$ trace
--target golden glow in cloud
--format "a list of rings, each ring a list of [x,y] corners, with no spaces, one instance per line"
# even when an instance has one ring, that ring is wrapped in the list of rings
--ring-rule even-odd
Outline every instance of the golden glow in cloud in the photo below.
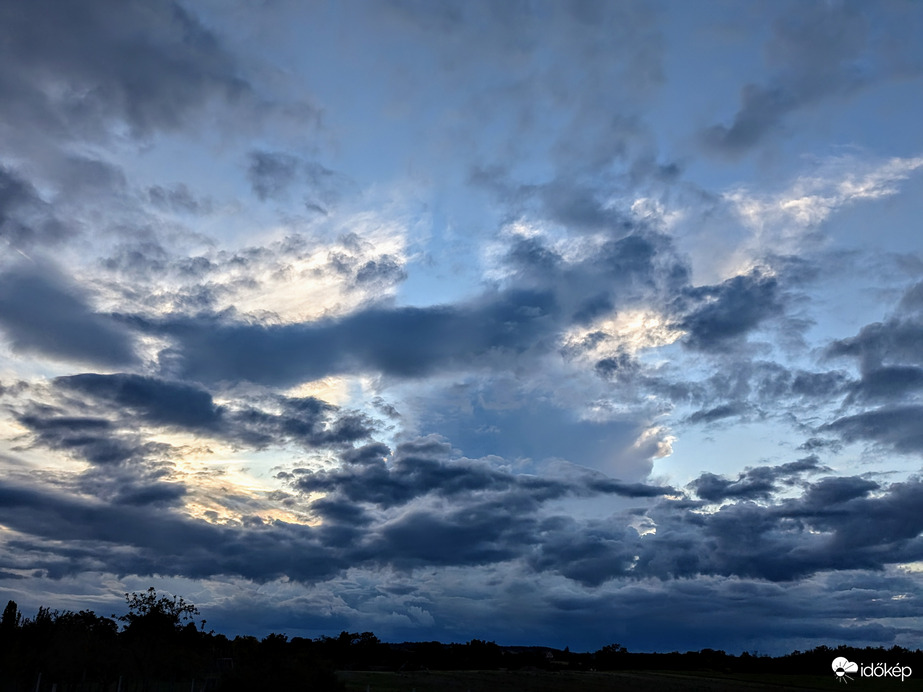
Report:
[[[394,282],[375,281],[364,285],[354,283],[354,273],[369,263],[381,262],[386,257],[402,266],[406,261],[406,232],[400,224],[376,219],[370,214],[360,214],[343,226],[354,230],[333,244],[322,245],[292,257],[279,256],[271,263],[240,269],[231,264],[226,265],[218,280],[225,290],[220,298],[219,309],[233,308],[245,314],[273,315],[280,323],[290,323],[346,314],[371,299],[376,299],[395,294],[397,286]],[[331,266],[344,265],[343,273],[332,271]]]
[[[594,360],[619,353],[635,354],[641,350],[666,346],[681,338],[685,332],[669,322],[666,317],[652,310],[644,309],[636,309],[619,312],[599,319],[588,326],[573,328],[566,333],[563,338],[564,347],[569,350],[575,350]]]

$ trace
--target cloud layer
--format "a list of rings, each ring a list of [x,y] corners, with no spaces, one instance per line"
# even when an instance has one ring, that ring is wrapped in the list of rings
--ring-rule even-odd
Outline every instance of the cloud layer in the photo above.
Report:
[[[825,644],[911,645],[920,627],[921,519],[923,265],[917,237],[923,145],[918,124],[923,11],[905,3],[758,3],[745,11],[715,2],[704,12],[681,3],[348,3],[334,6],[193,2],[43,2],[6,2],[0,14],[0,320],[0,592],[25,608],[104,608],[151,584],[196,601],[210,622],[230,633],[374,631],[385,639],[480,639],[596,649],[614,641],[635,649],[742,648],[776,652]]]

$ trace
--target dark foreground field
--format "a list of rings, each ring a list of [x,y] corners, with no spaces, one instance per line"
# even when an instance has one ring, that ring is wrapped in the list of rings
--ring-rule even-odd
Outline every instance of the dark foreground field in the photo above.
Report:
[[[629,690],[633,692],[667,692],[693,690],[704,692],[722,692],[774,690],[824,690],[837,689],[836,680],[832,673],[828,676],[741,675],[716,675],[704,673],[625,671],[613,672],[541,671],[444,671],[401,673],[386,672],[341,671],[336,674],[346,685],[347,692],[611,692],[615,690]],[[876,682],[874,686],[865,685],[863,689],[887,690],[900,689],[901,682]]]

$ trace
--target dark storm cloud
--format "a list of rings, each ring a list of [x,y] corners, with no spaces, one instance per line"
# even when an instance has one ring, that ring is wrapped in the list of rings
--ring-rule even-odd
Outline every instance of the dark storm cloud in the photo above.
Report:
[[[53,243],[61,240],[70,234],[70,229],[54,215],[50,205],[43,200],[33,185],[14,170],[0,164],[0,238],[11,247],[17,249],[27,249],[34,245]]]
[[[140,327],[173,337],[180,347],[165,355],[180,376],[206,382],[249,380],[254,382],[276,384],[299,382],[338,372],[372,369],[397,376],[418,377],[442,367],[477,364],[479,357],[488,360],[502,353],[520,353],[534,347],[541,348],[555,311],[553,295],[528,291],[511,291],[476,304],[420,308],[368,309],[338,319],[302,324],[271,326],[224,322],[218,319],[176,319],[136,324]]]
[[[170,469],[165,465],[147,460],[135,459],[132,464],[96,466],[86,471],[74,480],[74,489],[82,495],[94,497],[113,506],[151,507],[162,509],[180,507],[189,490],[186,485],[171,478]],[[160,446],[169,449],[165,444]]]
[[[183,125],[191,111],[215,97],[233,101],[250,92],[250,87],[241,79],[230,55],[224,50],[215,36],[178,3],[158,0],[154,2],[125,2],[105,0],[86,3],[73,3],[56,0],[12,1],[0,6],[0,112],[8,126],[47,137],[98,137],[116,118],[127,123],[136,134],[145,135],[156,129],[175,129]]]
[[[867,325],[861,329],[856,336],[836,341],[828,347],[827,352],[829,356],[849,356],[857,359],[863,371],[867,372],[879,368],[886,363],[890,365],[923,365],[923,354],[918,347],[923,340],[923,323],[915,317],[894,317],[886,321]]]
[[[657,497],[673,492],[673,488],[634,483],[627,483],[603,477],[588,477],[581,480],[567,481],[510,473],[483,461],[453,458],[451,448],[445,443],[432,440],[426,442],[406,443],[397,446],[390,463],[386,461],[391,451],[387,446],[377,443],[346,452],[343,456],[345,464],[338,469],[327,471],[296,470],[295,487],[302,491],[331,493],[355,503],[365,503],[385,508],[403,505],[424,496],[445,498],[500,493],[511,503],[516,496],[537,503],[570,495],[608,494],[629,497]]]
[[[52,578],[59,578],[90,570],[106,569],[116,573],[145,575],[164,574],[202,578],[219,575],[236,575],[262,581],[287,575],[293,579],[308,581],[329,577],[345,567],[338,550],[321,546],[310,527],[283,524],[265,525],[256,520],[249,526],[218,526],[173,513],[151,503],[117,505],[81,499],[3,482],[0,486],[0,521],[24,537],[7,541],[7,547],[17,553],[26,553],[19,560],[27,560],[29,568],[47,570]]]
[[[153,378],[130,374],[103,375],[89,373],[58,378],[54,382],[60,388],[92,397],[112,404],[115,410],[134,409],[149,424],[182,427],[192,429],[213,429],[219,426],[224,411],[213,403],[211,395],[205,390],[185,384],[160,380]]]
[[[813,372],[800,369],[790,369],[775,362],[753,360],[748,353],[723,350],[717,352],[716,368],[710,375],[694,380],[685,380],[681,373],[665,376],[645,369],[632,359],[622,355],[605,359],[597,363],[596,370],[600,375],[615,382],[625,381],[645,392],[668,398],[674,403],[697,407],[694,411],[678,421],[679,425],[706,425],[734,418],[746,421],[774,417],[791,420],[815,415],[819,405],[849,394],[854,384],[845,371],[827,371]]]
[[[791,390],[793,394],[800,396],[811,398],[821,397],[826,398],[836,395],[844,390],[847,380],[845,373],[836,371],[818,372],[796,371],[791,384]]]
[[[113,437],[114,427],[107,419],[53,415],[39,408],[19,417],[19,422],[34,433],[37,443],[49,448],[78,454],[92,463],[101,464],[120,463],[134,456],[137,451],[136,447]]]
[[[831,477],[822,479],[808,489],[801,501],[804,506],[820,508],[812,511],[824,512],[824,508],[830,508],[855,499],[867,497],[870,492],[879,489],[879,483],[858,477]]]
[[[724,419],[741,415],[747,411],[747,407],[738,403],[733,404],[724,404],[705,410],[696,411],[687,418],[687,421],[691,423],[708,423]]]
[[[885,366],[864,372],[860,380],[852,385],[850,399],[869,400],[898,399],[905,395],[923,389],[923,368],[912,366]]]
[[[578,262],[567,262],[538,238],[520,238],[514,240],[505,258],[509,268],[514,270],[518,284],[538,290],[552,290],[562,306],[565,324],[583,324],[619,306],[639,301],[659,301],[689,286],[689,268],[676,253],[671,237],[641,228],[614,229],[612,239],[606,241],[589,257]]]
[[[485,565],[504,561],[520,555],[524,542],[529,540],[533,523],[532,517],[521,513],[522,508],[492,501],[483,501],[452,508],[448,511],[412,510],[383,525],[375,536],[375,542],[362,550],[372,561],[393,565],[402,569],[432,565]]]
[[[218,439],[240,448],[257,449],[292,444],[305,448],[331,448],[337,450],[371,436],[373,424],[363,416],[339,410],[317,399],[266,395],[225,406],[216,405],[208,391],[189,385],[130,374],[104,375],[90,373],[52,379],[48,404],[24,399],[29,392],[11,398],[9,407],[18,421],[31,435],[19,437],[20,448],[42,448],[89,462],[89,467],[60,481],[76,492],[115,505],[178,506],[189,490],[176,474],[175,461],[184,457],[188,450],[150,439],[148,429],[188,431],[204,441]],[[32,389],[31,397],[41,396],[44,390]]]
[[[757,579],[704,577],[694,580],[645,580],[580,594],[556,593],[545,600],[539,622],[529,622],[529,629],[542,631],[537,641],[554,641],[554,631],[566,632],[570,643],[576,632],[588,637],[587,651],[597,647],[601,641],[631,642],[631,651],[698,651],[706,641],[714,648],[737,653],[756,650],[775,656],[837,642],[861,646],[874,642],[915,646],[913,618],[920,616],[918,581],[911,574],[835,573],[797,583],[779,584]],[[894,624],[880,625],[882,618],[898,618]],[[894,594],[905,594],[911,598],[892,600]],[[767,651],[766,639],[773,641]],[[907,609],[901,604],[914,603]]]
[[[701,574],[739,575],[779,581],[798,579],[821,571],[855,569],[883,569],[885,565],[919,560],[923,553],[923,543],[919,536],[923,528],[923,520],[913,506],[923,498],[923,485],[916,479],[892,485],[877,495],[871,495],[880,486],[864,478],[823,478],[807,488],[801,497],[770,504],[734,502],[711,514],[672,512],[664,504],[665,516],[653,511],[651,515],[657,525],[657,534],[645,536],[642,542],[649,541],[636,568],[639,573],[662,577]]]
[[[880,54],[889,50],[883,45],[873,45],[875,39],[884,42],[884,36],[872,36],[869,7],[861,3],[844,2],[833,4],[816,3],[797,6],[797,10],[785,12],[774,24],[772,37],[767,46],[767,58],[774,74],[766,84],[747,84],[741,91],[739,109],[730,125],[715,125],[704,131],[703,140],[707,147],[718,153],[732,156],[744,153],[780,131],[787,115],[833,96],[847,96],[881,78],[875,71],[882,68]],[[887,30],[882,27],[877,27],[880,34]]]
[[[310,447],[345,444],[368,437],[371,431],[367,420],[355,414],[337,412],[337,408],[312,397],[303,398],[276,396],[248,403],[240,402],[236,407],[216,405],[210,393],[199,387],[177,382],[130,374],[103,375],[89,373],[54,379],[54,385],[60,392],[80,394],[103,406],[122,428],[130,430],[139,422],[149,425],[187,430],[205,436],[210,436],[257,448],[292,442]]]
[[[828,358],[851,358],[857,362],[861,376],[846,387],[847,396],[844,402],[847,406],[861,408],[857,413],[842,416],[821,427],[821,431],[838,434],[846,442],[861,440],[887,445],[900,452],[917,453],[923,451],[923,436],[918,430],[923,410],[916,399],[923,386],[923,356],[919,345],[923,342],[923,326],[919,307],[920,283],[908,288],[897,307],[897,311],[885,321],[869,324],[861,328],[856,336],[835,341],[827,347],[825,354]],[[863,409],[870,404],[876,404],[877,408]]]
[[[777,278],[756,272],[745,275],[738,275],[718,285],[689,288],[679,302],[688,305],[688,314],[678,323],[688,333],[683,342],[692,349],[708,351],[720,351],[732,348],[751,331],[766,321],[783,313],[781,290]]]
[[[107,366],[134,365],[137,361],[130,334],[123,325],[106,315],[94,312],[82,291],[50,267],[22,264],[6,271],[0,277],[0,325],[15,351],[23,353],[35,353],[56,359],[90,363]]]
[[[923,419],[923,405],[906,405],[904,406],[887,406],[840,418],[821,427],[821,431],[837,433],[847,442],[863,440],[889,445],[901,453],[923,453],[923,428],[920,423]]]
[[[54,569],[61,576],[93,567],[142,574],[157,572],[198,578],[226,574],[262,581],[283,576],[307,582],[331,578],[347,566],[414,568],[429,565],[483,565],[518,561],[534,572],[556,573],[590,587],[616,579],[673,579],[706,575],[788,581],[831,570],[874,569],[923,558],[923,521],[917,509],[923,498],[923,485],[915,479],[885,487],[862,478],[826,478],[806,485],[800,497],[770,501],[769,486],[821,468],[812,458],[777,467],[752,469],[737,481],[717,487],[714,477],[703,477],[697,488],[734,501],[713,512],[701,512],[687,502],[663,501],[655,507],[599,521],[552,514],[544,508],[549,499],[592,494],[588,484],[515,476],[479,462],[444,457],[448,452],[411,446],[397,452],[394,466],[382,469],[383,445],[356,449],[339,473],[322,472],[294,474],[296,486],[306,479],[303,490],[328,493],[311,507],[324,523],[315,527],[263,521],[254,516],[238,524],[212,525],[173,513],[168,508],[186,489],[150,482],[106,498],[106,503],[76,499],[5,482],[0,489],[0,521],[19,533],[16,554],[32,568]],[[649,517],[656,532],[642,534],[627,524],[631,514]],[[761,505],[744,498],[760,497]]]
[[[299,469],[288,479],[303,493],[325,493],[323,499],[312,502],[311,508],[324,520],[325,534],[349,541],[354,559],[378,565],[391,564],[401,568],[429,565],[482,565],[527,556],[545,541],[546,529],[540,516],[543,506],[551,500],[608,495],[636,498],[649,498],[676,492],[671,488],[625,483],[595,473],[568,479],[514,474],[487,461],[461,458],[445,443],[433,437],[399,445],[388,461],[389,448],[377,443],[343,453],[344,465],[328,472]]]
[[[568,517],[553,517],[536,526],[536,532],[542,537],[527,559],[530,566],[537,571],[553,571],[584,585],[594,587],[614,578],[629,575],[637,558],[638,534],[634,529],[611,522],[578,522]]]
[[[767,499],[779,490],[779,482],[792,486],[800,474],[830,471],[827,467],[821,465],[817,456],[811,456],[800,460],[773,467],[767,466],[751,468],[740,474],[735,481],[710,473],[705,473],[688,485],[699,498],[712,502],[718,502],[729,499]]]
[[[668,486],[659,486],[640,483],[626,483],[609,478],[588,479],[585,484],[588,491],[604,494],[610,494],[630,498],[643,498],[656,497],[675,493],[674,489]]]
[[[373,371],[400,377],[421,377],[442,369],[468,367],[488,369],[507,364],[510,358],[545,354],[558,349],[562,330],[585,323],[620,306],[662,300],[688,286],[689,273],[667,236],[639,228],[602,244],[594,254],[577,262],[566,262],[539,241],[514,242],[507,261],[516,274],[507,289],[486,291],[474,299],[452,304],[421,307],[389,307],[381,302],[339,317],[292,324],[262,324],[259,316],[250,316],[246,321],[229,310],[222,314],[173,314],[162,317],[122,316],[133,328],[170,339],[173,345],[159,354],[163,372],[177,379],[210,382],[247,380],[264,384],[293,384],[335,373]],[[351,278],[354,288],[368,290],[370,286],[393,284],[405,276],[402,264],[389,254],[370,255],[357,239],[342,237],[343,249],[329,253],[329,270]],[[304,240],[294,236],[277,248],[248,251],[194,263],[189,271],[204,276],[223,266],[269,266],[278,271],[287,270],[286,257],[305,253]],[[153,273],[177,271],[176,263],[154,247],[148,252],[125,251],[111,262],[115,270]],[[760,299],[760,282],[754,279],[739,299],[732,296],[735,285],[704,290],[718,295],[733,308],[751,298]],[[204,306],[234,287],[207,285]],[[708,317],[696,314],[692,317],[704,322]]]

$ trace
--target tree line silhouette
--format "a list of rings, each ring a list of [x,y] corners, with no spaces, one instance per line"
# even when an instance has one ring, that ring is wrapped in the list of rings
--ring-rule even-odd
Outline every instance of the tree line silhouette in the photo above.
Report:
[[[546,647],[502,646],[476,638],[464,644],[432,642],[382,643],[372,632],[354,633],[343,631],[336,637],[305,638],[271,634],[260,640],[252,636],[229,637],[205,630],[206,620],[196,623],[198,608],[181,598],[159,595],[152,587],[145,592],[126,594],[128,613],[105,618],[87,610],[57,612],[41,606],[34,618],[24,618],[13,600],[7,604],[0,619],[0,692],[233,692],[258,689],[293,689],[321,692],[345,690],[335,670],[419,671],[424,670],[596,670],[699,671],[809,675],[829,675],[832,660],[841,655],[852,661],[900,663],[923,673],[923,651],[900,648],[821,647],[777,657],[746,653],[735,655],[710,649],[683,653],[634,653],[615,643],[593,652],[578,653]]]

